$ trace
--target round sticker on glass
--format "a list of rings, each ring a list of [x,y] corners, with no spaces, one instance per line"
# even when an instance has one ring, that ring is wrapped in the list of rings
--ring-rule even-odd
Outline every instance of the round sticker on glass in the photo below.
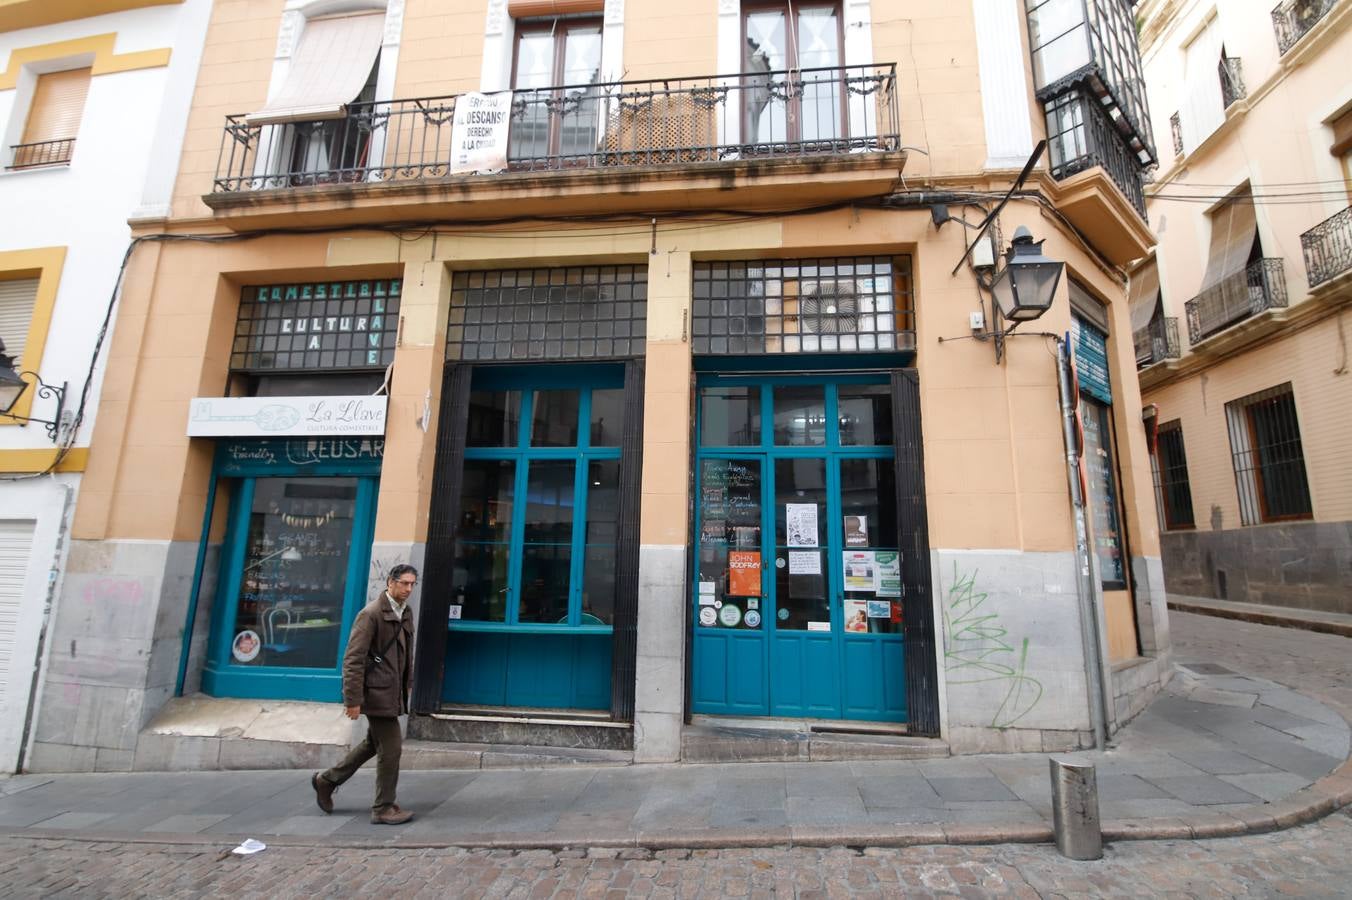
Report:
[[[711,607],[704,607],[700,609],[699,621],[701,625],[708,627],[715,626],[717,619],[717,612]]]
[[[790,614],[789,609],[785,608],[780,608],[777,612],[777,618],[781,621],[785,621],[789,618]]]
[[[781,557],[776,559],[776,567],[781,569],[785,567],[786,563],[785,559]]]
[[[252,630],[245,630],[238,633],[232,643],[232,654],[236,661],[245,663],[250,662],[257,658],[261,650],[261,642],[257,633]]]
[[[736,627],[741,621],[741,610],[737,605],[730,603],[725,603],[718,613],[718,617],[721,624],[726,627]]]
[[[745,614],[744,621],[746,626],[750,628],[758,628],[761,622],[761,614],[756,610],[750,610]]]

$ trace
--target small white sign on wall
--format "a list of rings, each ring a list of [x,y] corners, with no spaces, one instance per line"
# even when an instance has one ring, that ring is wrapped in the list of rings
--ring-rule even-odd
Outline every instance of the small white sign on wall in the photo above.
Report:
[[[255,397],[224,398],[200,397],[191,401],[187,435],[197,437],[274,437],[340,435],[384,435],[388,401],[388,396],[351,396]]]

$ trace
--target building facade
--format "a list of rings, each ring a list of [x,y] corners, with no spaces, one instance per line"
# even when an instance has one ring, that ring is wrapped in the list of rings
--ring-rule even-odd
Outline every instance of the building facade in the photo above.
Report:
[[[700,729],[826,729],[927,737],[940,752],[1084,747],[1137,712],[1168,672],[1168,629],[1122,266],[1149,250],[1140,175],[1154,157],[1127,3],[909,3],[844,3],[458,2],[225,0],[215,3],[170,212],[139,230],[109,361],[126,418],[101,418],[74,529],[63,595],[126,580],[145,590],[114,614],[141,629],[142,666],[111,679],[64,657],[43,706],[77,698],[86,718],[40,713],[34,767],[302,765],[316,756],[302,726],[271,726],[279,701],[333,703],[349,621],[395,562],[422,570],[411,735],[430,741],[607,748],[643,761],[698,759]],[[1003,254],[1022,226],[1063,269],[1043,317],[1010,335],[992,299],[1012,282]],[[281,704],[325,730],[339,722],[336,707]],[[790,740],[736,755],[799,753]],[[1058,360],[1073,348],[1079,392]]]
[[[59,608],[60,575],[105,375],[104,338],[113,321],[115,285],[130,236],[129,218],[163,214],[170,200],[210,5],[206,2],[115,2],[52,4],[22,0],[0,8],[0,200],[0,230],[0,379],[20,377],[24,390],[0,418],[0,770],[15,771],[31,738],[32,712],[39,661]],[[112,646],[85,645],[85,651],[113,666]],[[63,606],[70,616],[84,617],[82,599]]]
[[[1146,201],[1160,240],[1155,253],[1133,270],[1131,303],[1143,399],[1157,410],[1154,461],[1166,580],[1170,593],[1345,613],[1352,611],[1352,491],[1345,415],[1352,393],[1344,349],[1352,267],[1352,96],[1341,60],[1352,45],[1352,3],[1290,2],[1274,7],[1247,3],[1147,3],[1142,7],[1144,59],[1156,134],[1173,136]]]

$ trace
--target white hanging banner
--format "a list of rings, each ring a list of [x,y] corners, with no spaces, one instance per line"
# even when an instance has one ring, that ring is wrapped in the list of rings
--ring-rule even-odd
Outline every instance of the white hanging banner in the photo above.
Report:
[[[273,437],[339,435],[383,435],[385,430],[388,396],[355,395],[349,396],[258,397],[198,397],[191,401],[187,435],[207,437]]]
[[[477,172],[496,172],[507,168],[507,148],[513,93],[508,91],[493,94],[471,93],[460,95],[456,100],[452,133],[451,174],[465,174]]]

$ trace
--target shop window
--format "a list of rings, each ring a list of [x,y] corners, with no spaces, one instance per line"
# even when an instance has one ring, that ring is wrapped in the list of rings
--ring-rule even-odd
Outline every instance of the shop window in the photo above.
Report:
[[[505,626],[611,626],[615,607],[621,438],[623,423],[621,373],[608,370],[577,376],[556,372],[531,379],[484,372],[470,391],[460,519],[455,536],[453,585],[456,598],[451,617],[466,623],[498,623]]]
[[[19,169],[70,164],[85,105],[91,74],[90,67],[38,75],[36,84],[21,142],[13,147],[10,168]]]
[[[231,371],[241,372],[318,371],[382,369],[392,363],[399,320],[401,279],[307,283],[245,287],[241,301],[231,357]]]
[[[647,266],[620,265],[455,273],[453,281],[447,336],[447,361],[572,360],[621,358],[644,355],[647,309]]]
[[[1288,383],[1226,403],[1226,413],[1242,522],[1247,525],[1278,521],[1306,519],[1312,517],[1312,507],[1295,402],[1291,384]]]
[[[881,352],[910,351],[915,347],[910,263],[908,258],[860,258],[695,263],[693,274],[692,351],[699,355],[714,355]]]
[[[1157,500],[1161,514],[1162,524],[1166,530],[1189,529],[1195,526],[1182,427],[1179,419],[1160,425],[1157,432],[1154,463]]]
[[[1095,553],[1098,559],[1101,580],[1104,590],[1122,590],[1127,587],[1121,505],[1116,475],[1115,440],[1112,422],[1112,395],[1107,358],[1106,335],[1077,315],[1072,316],[1072,337],[1076,373],[1080,388],[1079,400],[1088,506],[1092,522]],[[1071,294],[1081,293],[1081,304],[1091,299],[1079,288]]]

